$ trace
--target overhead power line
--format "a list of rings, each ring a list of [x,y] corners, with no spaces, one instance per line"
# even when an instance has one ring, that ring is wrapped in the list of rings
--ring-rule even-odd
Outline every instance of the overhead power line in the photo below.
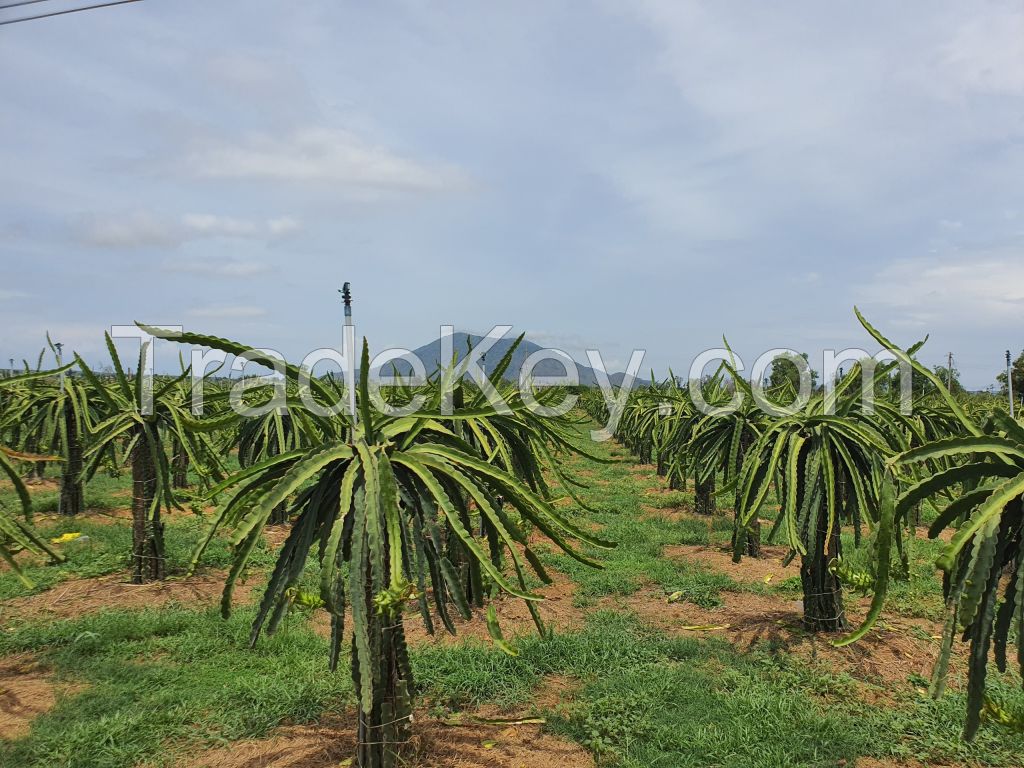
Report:
[[[42,2],[47,2],[51,0],[20,0],[17,2],[15,2],[0,4],[0,10],[23,6],[30,5]]]
[[[46,13],[6,20],[0,20],[0,26],[63,15],[101,8],[131,3],[140,2],[140,0],[114,0],[114,1]],[[0,9],[43,2],[45,0],[21,0],[21,2],[0,6]]]

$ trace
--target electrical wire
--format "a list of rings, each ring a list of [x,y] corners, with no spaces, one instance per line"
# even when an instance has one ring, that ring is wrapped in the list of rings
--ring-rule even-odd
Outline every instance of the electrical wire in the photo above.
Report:
[[[17,2],[6,3],[4,4],[0,4],[0,10],[22,6],[34,4],[42,2],[47,2],[51,0],[20,0]]]
[[[116,0],[112,2],[108,2],[70,9],[7,20],[0,21],[0,26],[40,19],[63,15],[112,6],[121,5],[131,3],[140,2],[140,0]],[[43,1],[41,0],[22,0],[22,4],[30,4]],[[11,6],[2,6],[5,7],[13,7]]]

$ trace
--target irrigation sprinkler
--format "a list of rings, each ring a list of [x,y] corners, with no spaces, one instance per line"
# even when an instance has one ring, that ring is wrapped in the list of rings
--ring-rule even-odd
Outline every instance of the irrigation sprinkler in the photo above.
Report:
[[[57,341],[54,345],[56,350],[57,364],[58,368],[61,368],[63,364],[62,357],[63,343]],[[64,384],[64,372],[62,369],[59,374],[59,381],[61,389],[63,390]]]
[[[1008,349],[1005,354],[1007,370],[1007,384],[1009,403],[1009,414],[1012,419],[1015,415],[1015,408],[1013,388],[1012,377],[1011,353]]]
[[[351,287],[349,282],[345,282],[341,290],[344,306],[343,351],[348,367],[346,374],[349,404],[349,412],[353,426],[357,423],[357,417],[355,387],[355,333],[352,318],[352,304]]]

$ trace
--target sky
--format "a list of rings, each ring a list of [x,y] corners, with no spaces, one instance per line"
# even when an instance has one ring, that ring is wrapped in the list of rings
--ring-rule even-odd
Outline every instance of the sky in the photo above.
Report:
[[[0,27],[0,361],[37,355],[47,332],[98,365],[104,360],[103,330],[135,320],[224,336],[299,358],[313,348],[340,344],[341,282],[353,283],[357,327],[375,349],[429,343],[444,323],[480,333],[501,322],[575,355],[596,347],[610,369],[622,368],[633,349],[646,349],[645,369],[685,371],[698,352],[727,340],[745,361],[779,346],[806,351],[815,363],[824,348],[877,347],[855,321],[853,306],[904,347],[930,334],[922,359],[943,364],[951,351],[965,385],[980,389],[994,382],[1006,349],[1024,348],[1024,9],[1020,2],[734,2],[534,0],[516,3],[146,0],[139,3]],[[2,19],[69,2],[54,1],[0,12]]]

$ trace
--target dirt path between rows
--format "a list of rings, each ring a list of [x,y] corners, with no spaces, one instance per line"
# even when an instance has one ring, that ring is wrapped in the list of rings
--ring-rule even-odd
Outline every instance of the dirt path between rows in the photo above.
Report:
[[[33,618],[70,619],[101,610],[141,609],[179,604],[188,608],[199,609],[219,604],[226,576],[224,571],[211,571],[184,578],[175,578],[138,585],[130,583],[123,574],[84,579],[69,579],[42,593],[9,599],[0,604],[0,624],[8,624],[14,620]],[[253,582],[239,581],[234,591],[233,604],[242,606],[252,598]]]

